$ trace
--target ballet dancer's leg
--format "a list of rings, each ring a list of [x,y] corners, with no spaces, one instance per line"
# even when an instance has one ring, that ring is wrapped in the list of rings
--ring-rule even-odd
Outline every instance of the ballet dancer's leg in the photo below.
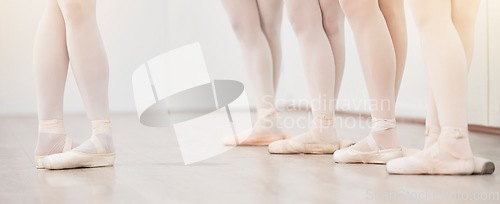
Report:
[[[319,0],[322,13],[323,23],[323,27],[327,35],[333,55],[334,59],[335,67],[335,87],[334,102],[331,106],[335,106],[339,95],[343,76],[345,67],[345,34],[344,30],[345,26],[345,16],[340,5],[338,0]],[[340,143],[340,148],[351,146],[354,142],[350,140],[338,138]]]
[[[334,158],[336,162],[356,163],[360,162],[367,163],[384,163],[393,158],[400,157],[402,154],[395,128],[394,109],[396,94],[396,55],[394,46],[389,29],[383,14],[380,9],[378,1],[348,0],[340,0],[341,5],[353,31],[370,98],[371,105],[372,125],[372,129],[369,136],[349,148],[344,149],[335,153]]]
[[[452,0],[452,20],[455,27],[459,35],[465,51],[469,70],[472,60],[474,48],[474,42],[475,24],[476,22],[478,9],[480,4],[480,0],[463,1],[461,0]],[[437,139],[437,137],[440,133],[440,127],[436,108],[435,104],[434,97],[431,92],[429,99],[429,108],[426,120],[426,125],[427,127],[425,147],[426,148],[433,144]]]
[[[389,30],[394,47],[396,56],[396,72],[395,95],[395,101],[397,101],[399,91],[406,63],[407,55],[407,30],[405,12],[404,4],[404,0],[379,0],[379,7],[383,14]]]
[[[273,66],[273,78],[274,92],[276,93],[278,87],[280,75],[280,71],[282,63],[282,58],[281,35],[281,28],[283,12],[283,0],[257,0],[258,8],[260,16],[260,21],[262,29],[265,35],[271,50]]]
[[[438,137],[441,132],[441,127],[439,123],[439,119],[436,106],[433,92],[431,88],[429,86],[429,92],[428,107],[425,124],[426,126],[424,149],[425,149],[431,146],[437,141]]]
[[[410,0],[416,23],[419,30],[430,80],[430,84],[436,105],[441,131],[437,141],[426,149],[410,157],[397,159],[388,163],[387,168],[388,173],[403,174],[471,174],[474,169],[474,163],[468,137],[467,124],[467,106],[466,101],[468,62],[467,55],[459,35],[452,19],[452,0]]]
[[[404,0],[379,0],[379,6],[383,14],[389,30],[394,47],[396,56],[396,69],[395,92],[395,104],[397,101],[406,64],[408,44],[406,18]],[[411,155],[419,151],[418,149],[406,148],[403,147],[403,156]]]
[[[242,54],[248,75],[256,96],[258,109],[274,109],[274,94],[275,96],[273,81],[273,62],[271,50],[266,37],[261,27],[259,12],[257,5],[256,0],[222,0],[224,6],[231,22],[234,31],[240,43]]]
[[[334,57],[335,69],[335,101],[337,100],[341,85],[345,66],[345,40],[344,25],[345,17],[338,0],[319,0],[322,13],[323,27],[329,40],[331,49]]]
[[[63,97],[67,74],[69,60],[66,46],[65,27],[64,20],[56,0],[46,0],[46,6],[37,30],[34,43],[34,67],[38,100],[38,115],[40,120],[63,120]]]
[[[463,44],[467,59],[469,71],[472,60],[474,48],[474,39],[475,27],[480,0],[465,1],[459,0],[452,0],[452,20]],[[437,141],[441,129],[439,125],[438,116],[433,95],[431,92],[430,96],[429,109],[426,121],[426,127],[425,148],[429,147]],[[475,165],[474,174],[489,174],[494,172],[494,164],[487,159],[475,157]]]
[[[481,1],[479,0],[464,1],[462,0],[452,0],[452,19],[456,29],[460,37],[465,50],[466,55],[468,64],[468,71],[470,71],[474,49],[475,30],[475,26],[478,12]],[[495,165],[491,160],[479,157],[474,157],[475,165],[473,174],[492,174],[495,169]]]
[[[475,28],[477,16],[481,0],[471,0],[467,1],[459,0],[452,0],[452,20],[455,27],[459,35],[464,48],[467,60],[467,66],[469,71],[471,64],[474,50]]]
[[[48,157],[43,161],[47,168],[56,169],[66,168],[106,166],[113,165],[114,161],[114,148],[109,123],[108,90],[109,76],[108,63],[102,40],[99,31],[96,18],[96,0],[57,0],[63,15],[66,26],[68,52],[72,69],[87,111],[88,118],[91,120],[93,131],[91,138],[76,148],[69,152]]]
[[[312,127],[309,132],[287,140],[279,141],[270,144],[269,149],[270,153],[332,153],[340,147],[340,142],[337,138],[334,120],[335,98],[335,62],[329,40],[323,24],[322,9],[326,9],[328,5],[322,5],[317,1],[286,0],[285,3],[289,18],[300,45],[306,75],[312,100],[312,110],[314,119]],[[332,27],[340,25],[329,25]],[[335,21],[331,23],[336,23],[340,21]]]
[[[96,16],[96,0],[58,0],[62,12],[66,23],[67,41],[68,51],[70,59],[70,63],[75,76],[76,81],[86,107],[88,118],[91,120],[109,120],[108,90],[109,76],[109,67],[106,54],[97,23]]]
[[[279,32],[276,24],[278,20],[272,17],[278,18],[278,16],[271,16],[269,9],[277,9],[276,12],[281,12],[277,1],[269,2],[258,5],[256,0],[221,0],[224,6],[240,44],[245,66],[257,101],[258,117],[251,134],[248,136],[241,135],[237,142],[233,137],[224,138],[223,143],[226,145],[267,145],[271,142],[282,139],[286,136],[281,132],[277,126],[276,112],[275,107],[275,79],[274,75],[275,71],[274,66],[280,66],[273,61],[273,57],[277,58],[281,55],[277,50],[279,46],[279,40],[275,39]],[[266,19],[262,20],[258,9],[265,10]],[[265,28],[261,25],[261,21],[265,21]],[[267,34],[262,30],[266,29]],[[273,50],[275,55],[273,56]]]
[[[60,153],[71,148],[71,142],[65,131],[62,120],[63,118],[63,98],[69,60],[66,47],[65,28],[64,20],[56,0],[46,0],[46,7],[38,27],[34,44],[34,66],[38,107],[39,127],[39,132],[37,146],[35,152],[35,157],[37,168],[43,168],[41,160],[44,156],[56,153]]]

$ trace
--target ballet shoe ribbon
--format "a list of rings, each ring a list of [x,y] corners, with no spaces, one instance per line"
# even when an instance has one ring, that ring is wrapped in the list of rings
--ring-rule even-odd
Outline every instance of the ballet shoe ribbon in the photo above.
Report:
[[[326,115],[321,115],[316,117],[315,117],[313,121],[313,127],[315,128],[319,127],[320,128],[326,126],[335,126],[335,119]]]
[[[374,132],[382,131],[396,128],[396,120],[394,119],[384,119],[372,118],[372,120],[371,131]]]

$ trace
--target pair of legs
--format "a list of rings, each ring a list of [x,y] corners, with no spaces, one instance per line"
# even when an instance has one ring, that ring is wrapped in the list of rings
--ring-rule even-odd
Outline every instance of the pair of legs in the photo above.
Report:
[[[345,65],[344,16],[338,0],[315,0],[311,1],[293,0],[285,0],[288,17],[295,33],[301,49],[302,58],[311,98],[311,106],[314,119],[310,131],[289,140],[279,141],[270,144],[269,149],[270,153],[332,153],[342,145],[350,145],[341,143],[336,134],[334,119],[335,113],[335,102],[339,92]]]
[[[384,120],[394,120],[394,105],[405,65],[407,46],[405,17],[403,1],[383,0],[378,1],[340,0],[324,0],[304,2],[297,0],[286,0],[289,17],[296,33],[302,49],[310,91],[313,99],[316,103],[311,104],[316,123],[319,116],[327,116],[318,122],[324,125],[315,124],[311,132],[317,137],[308,134],[307,143],[332,143],[337,140],[336,146],[333,146],[326,151],[316,150],[308,153],[331,153],[338,148],[349,145],[349,141],[338,141],[333,120],[334,116],[335,103],[340,87],[345,61],[344,28],[344,13],[345,13],[353,29],[361,59],[364,73],[371,99],[375,105],[372,109],[372,117]],[[388,148],[400,147],[395,132],[392,128],[383,132],[371,133]],[[352,147],[361,151],[366,151],[369,147],[364,140]],[[280,144],[282,149],[299,145]],[[331,53],[328,49],[326,39],[330,44]],[[385,103],[388,107],[382,107]]]
[[[462,44],[463,48],[467,61],[467,72],[469,71],[472,60],[474,48],[474,42],[475,24],[480,0],[464,1],[457,0],[453,0],[451,3],[451,16],[452,22],[459,37]],[[429,89],[429,107],[426,119],[427,135],[425,144],[425,148],[430,147],[437,139],[441,131],[441,126],[439,120],[438,112],[434,95],[432,88],[431,86]]]
[[[281,26],[283,10],[283,4],[282,0],[222,0],[234,31],[240,44],[245,66],[257,101],[256,105],[258,110],[258,119],[250,136],[237,145],[267,145],[271,142],[277,140],[282,139],[284,136],[278,128],[276,122],[275,99],[275,94],[278,86],[280,69],[282,60],[281,39]],[[231,144],[235,142],[233,138],[227,138],[226,144]]]
[[[46,0],[46,7],[39,25],[34,46],[34,64],[40,125],[37,148],[34,153],[37,158],[37,166],[42,167],[44,157],[71,149],[71,142],[67,136],[62,123],[63,115],[63,98],[69,63],[70,63],[87,111],[88,118],[92,121],[93,129],[93,137],[99,136],[100,142],[99,148],[94,147],[93,138],[74,149],[79,151],[91,154],[96,153],[102,153],[99,149],[103,147],[108,152],[114,152],[109,129],[108,84],[109,75],[107,58],[96,21],[96,0]]]
[[[407,35],[403,0],[382,0],[374,1],[352,0],[338,0],[352,28],[368,91],[370,97],[372,124],[370,135],[351,147],[335,152],[334,157],[335,162],[350,163],[384,163],[393,158],[401,157],[403,153],[398,140],[395,128],[395,103],[397,98],[406,61],[407,51]]]
[[[428,136],[426,138],[425,149],[412,157],[395,160],[388,163],[387,169],[389,173],[408,174],[471,174],[474,170],[474,162],[469,142],[467,127],[467,75],[471,62],[474,43],[474,27],[480,0],[463,1],[459,0],[410,0],[413,13],[420,35],[430,82],[430,91],[429,110],[426,122]]]
[[[354,35],[370,99],[373,122],[371,135],[353,146],[352,149],[364,152],[374,150],[373,145],[370,145],[370,140],[375,142],[378,147],[374,149],[391,149],[400,147],[395,130],[395,106],[406,62],[407,50],[407,37],[406,22],[404,8],[404,0],[382,0],[374,1],[352,0],[340,0],[343,9],[352,28]]]

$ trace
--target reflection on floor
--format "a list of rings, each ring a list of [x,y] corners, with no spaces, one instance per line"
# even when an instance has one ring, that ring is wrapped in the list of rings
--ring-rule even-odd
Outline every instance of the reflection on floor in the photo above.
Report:
[[[348,165],[334,164],[330,155],[270,155],[265,147],[238,147],[220,155],[189,166],[184,166],[176,139],[169,128],[153,128],[142,126],[133,113],[112,116],[112,125],[117,151],[117,161],[115,167],[57,171],[35,170],[32,156],[36,142],[37,122],[35,117],[0,118],[0,203],[198,203],[360,203],[386,201],[397,202],[419,199],[440,202],[463,200],[500,200],[500,178],[497,174],[485,176],[388,176],[383,165]],[[471,140],[474,154],[492,159],[500,167],[500,136],[471,132]],[[407,147],[419,148],[423,146],[424,125],[399,123],[398,128],[399,136],[403,145]],[[340,137],[358,140],[367,134],[366,119],[342,117],[338,131]],[[84,116],[66,117],[66,128],[75,141],[82,142],[90,135],[90,125]],[[306,130],[307,126],[299,127],[295,125],[284,130],[297,134]],[[294,118],[307,116],[305,113],[285,113],[281,115]]]

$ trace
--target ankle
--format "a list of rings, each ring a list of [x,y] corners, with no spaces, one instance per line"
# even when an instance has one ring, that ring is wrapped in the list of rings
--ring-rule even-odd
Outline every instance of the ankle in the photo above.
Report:
[[[398,148],[400,145],[397,135],[396,124],[396,120],[394,119],[384,119],[372,118],[371,132],[370,133],[373,138],[381,145],[386,149]]]
[[[425,135],[426,137],[430,137],[434,139],[434,140],[438,140],[437,139],[441,133],[441,127],[439,126],[431,125],[427,125],[426,128]]]
[[[428,148],[434,144],[438,139],[440,134],[441,134],[441,127],[437,125],[426,125],[425,138],[424,149]]]
[[[91,120],[92,128],[92,135],[95,136],[111,136],[110,120],[93,120],[92,122]]]
[[[43,156],[63,152],[67,148],[71,148],[70,144],[65,144],[69,142],[67,136],[66,130],[64,129],[63,120],[39,120],[39,128],[37,144],[35,150],[35,156]]]
[[[259,119],[264,118],[272,117],[276,117],[277,113],[276,109],[272,108],[259,108],[257,111],[257,115]]]
[[[331,126],[335,127],[335,119],[333,115],[329,114],[318,114],[320,115],[314,114],[313,125],[313,126],[322,127],[331,127]]]
[[[446,148],[448,152],[452,155],[457,158],[464,159],[469,159],[473,157],[472,152],[469,140],[467,128],[449,127],[443,127],[440,135],[438,139],[440,148]]]
[[[280,132],[280,131],[278,127],[277,117],[277,113],[275,109],[259,109],[258,112],[258,117],[256,123],[255,123],[253,128],[256,133],[267,132]]]
[[[94,137],[98,138],[100,145],[104,150],[103,151],[107,153],[115,152],[114,148],[114,144],[111,131],[110,124],[111,122],[108,120],[93,120],[95,121],[91,121],[92,125],[92,134],[90,141],[95,140],[95,138],[91,138]]]
[[[64,127],[64,124],[62,120],[39,120],[39,133],[61,134],[62,134],[66,135],[67,133]]]
[[[338,139],[336,133],[335,121],[333,117],[332,116],[322,115],[316,115],[314,119],[312,125],[312,130],[313,134],[329,142],[336,142]]]
[[[441,132],[441,127],[438,125],[426,125],[426,130],[425,135],[427,136],[438,137]]]
[[[445,126],[446,127],[442,127],[442,129],[440,132],[439,139],[464,139],[462,138],[468,139],[469,134],[467,128],[461,128],[457,127]]]

